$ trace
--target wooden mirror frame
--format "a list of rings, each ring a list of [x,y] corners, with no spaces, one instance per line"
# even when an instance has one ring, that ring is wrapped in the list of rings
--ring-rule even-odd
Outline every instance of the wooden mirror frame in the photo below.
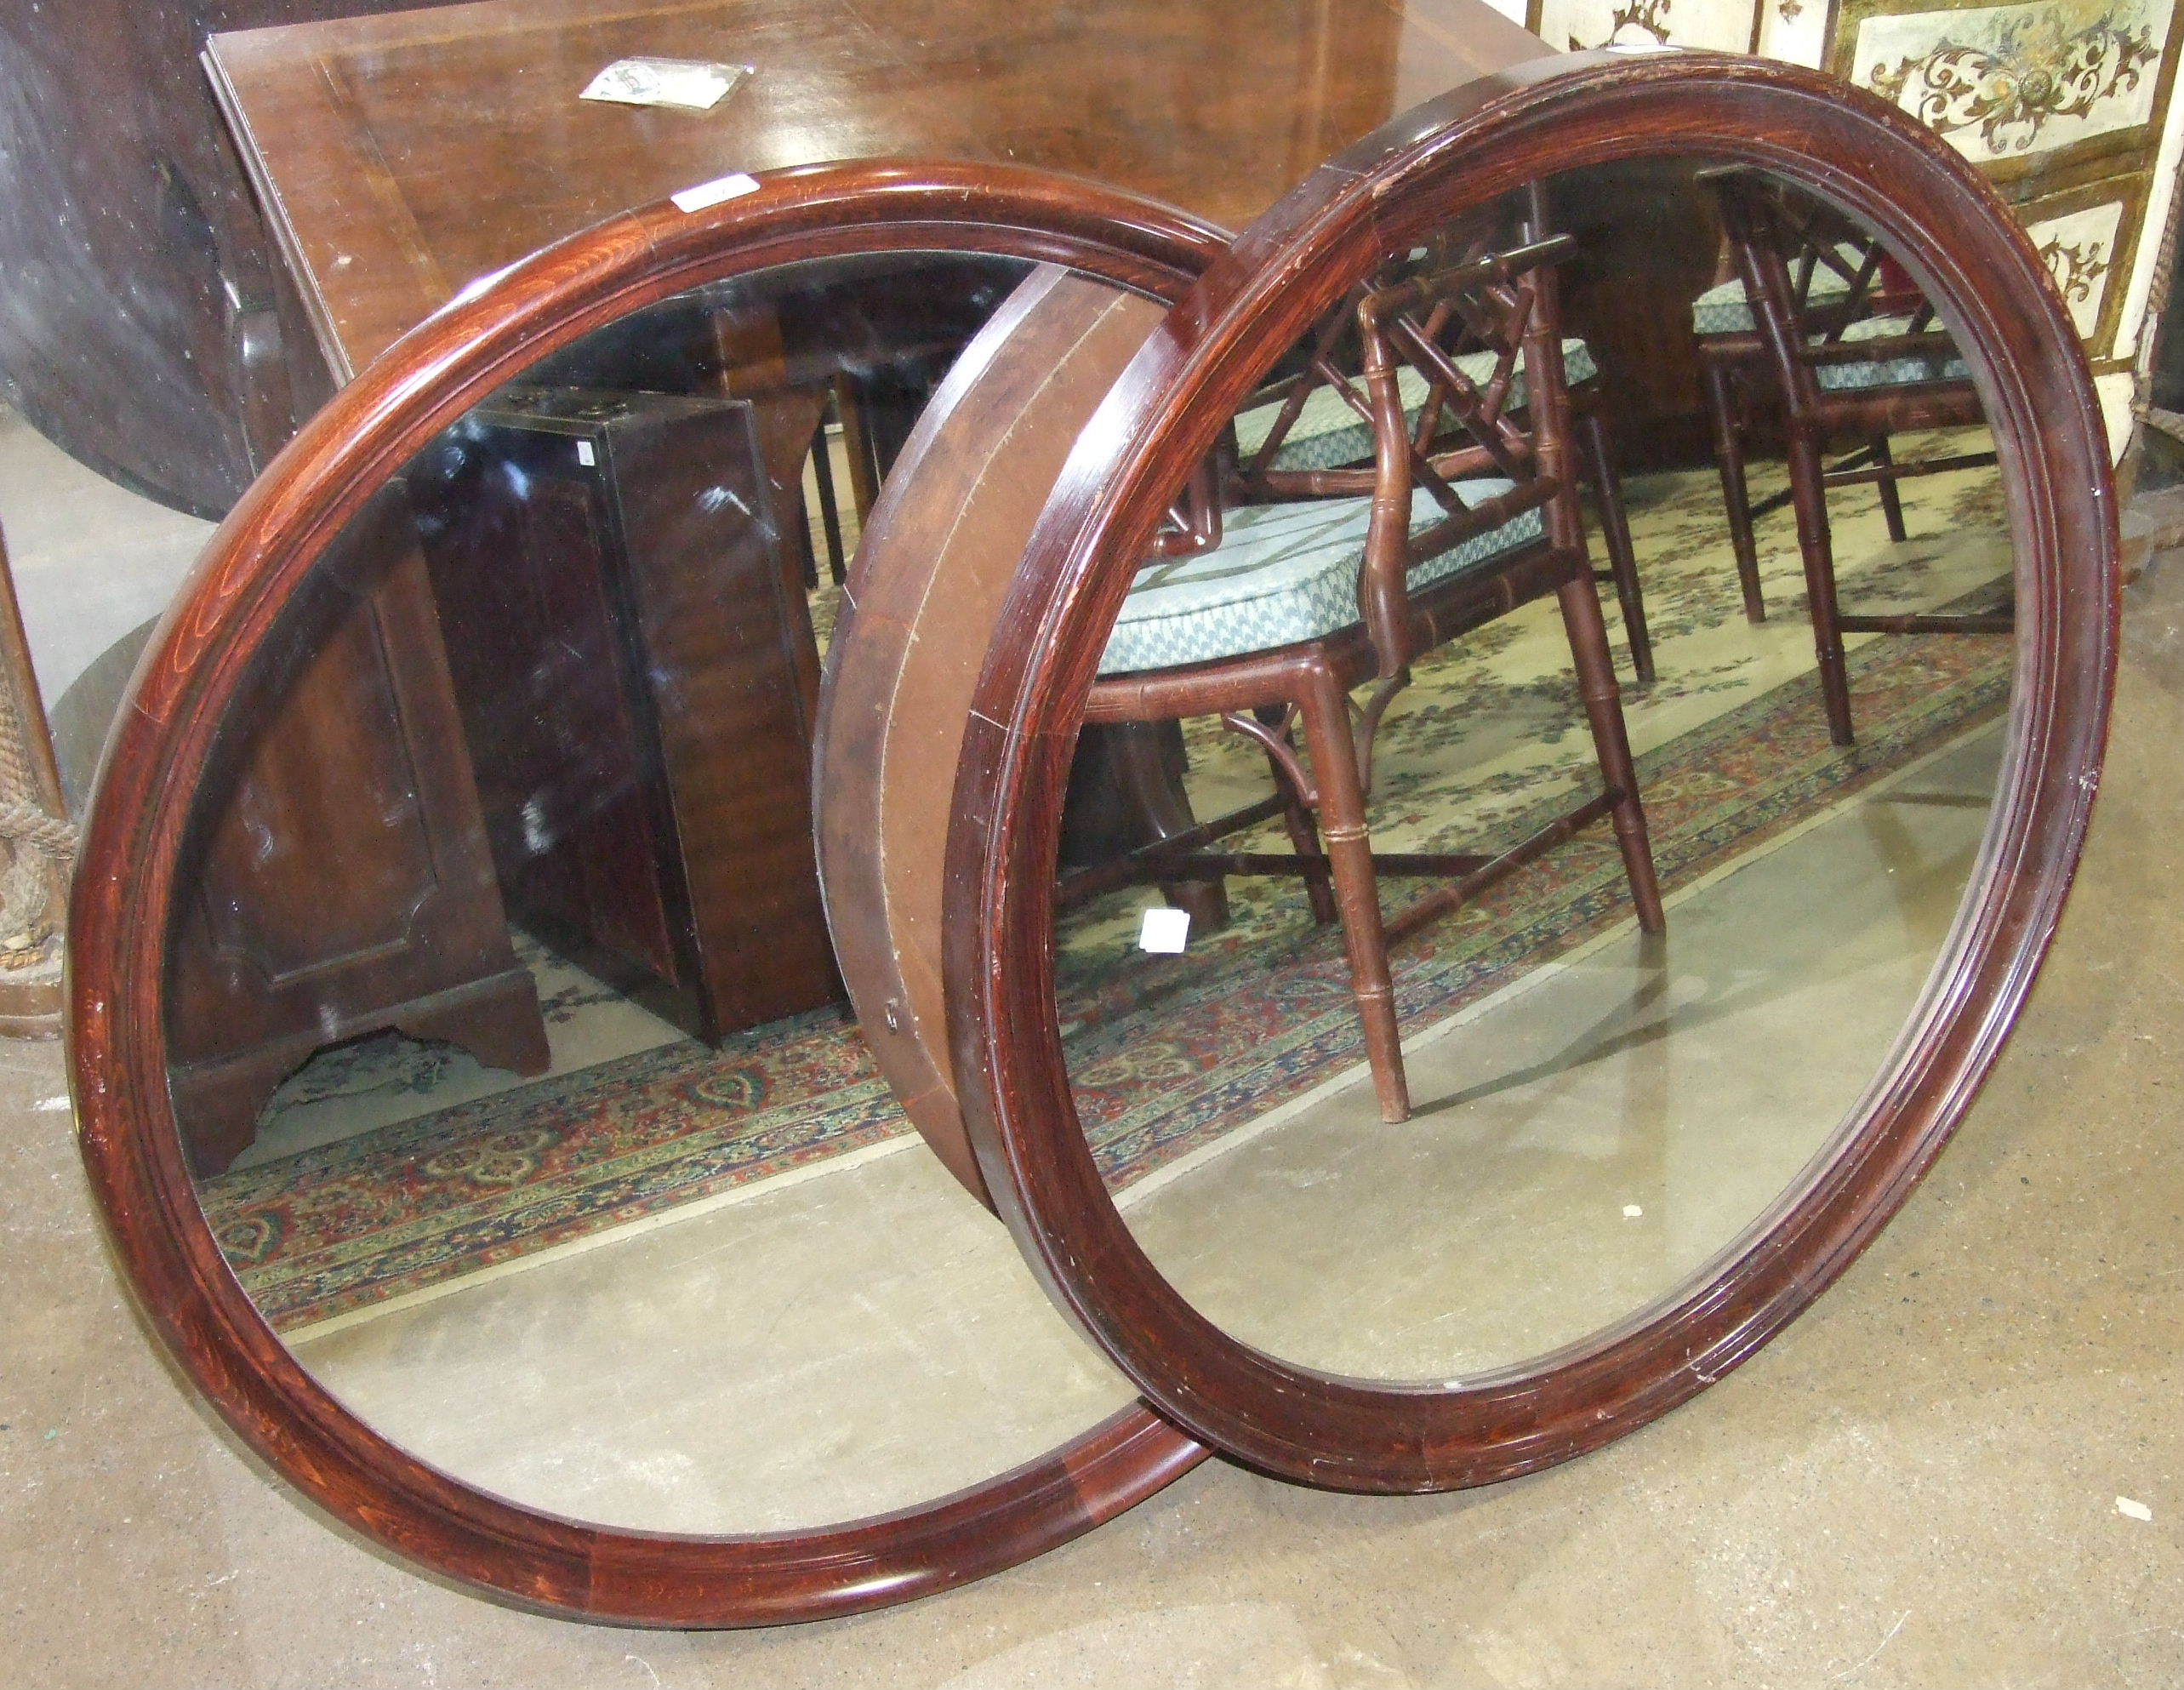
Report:
[[[105,756],[73,891],[69,997],[71,1074],[84,1162],[117,1258],[138,1305],[183,1370],[230,1425],[288,1482],[347,1525],[435,1572],[529,1607],[630,1625],[721,1626],[773,1624],[856,1612],[911,1599],[1014,1564],[1108,1520],[1186,1471],[1207,1452],[1140,1405],[1115,1414],[1047,1456],[927,1504],[840,1526],[761,1535],[699,1537],[612,1529],[566,1520],[482,1492],[415,1459],[350,1413],[296,1362],[236,1281],[207,1225],[185,1166],[168,1092],[163,967],[183,827],[223,717],[299,582],[362,504],[436,433],[522,369],[596,328],[683,289],[812,259],[887,252],[961,252],[1052,262],[1162,300],[1178,296],[1226,247],[1226,234],[1153,202],[1044,172],[993,166],[870,164],[779,171],[739,196],[693,214],[664,203],[615,218],[544,250],[422,323],[314,418],[235,508],[150,642]]]
[[[1534,1470],[1616,1438],[1690,1397],[1750,1355],[1812,1300],[1875,1236],[1939,1152],[2002,1045],[2052,934],[2086,827],[2106,732],[2118,610],[2116,514],[2105,440],[2080,346],[2042,263],[1998,196],[1955,151],[1875,97],[1805,69],[1723,55],[1599,54],[1537,62],[1472,84],[1397,120],[1326,166],[1249,229],[1143,345],[1084,431],[1034,533],[979,679],[956,786],[945,933],[949,1031],[965,1122],[987,1187],[1056,1303],[1163,1411],[1209,1443],[1266,1470],[1323,1487],[1397,1493],[1479,1484]],[[1292,1365],[1230,1338],[1178,1295],[1136,1242],[1100,1178],[1075,1110],[1054,1010],[1052,894],[1059,812],[1077,727],[1108,633],[1166,504],[1261,374],[1385,254],[1406,248],[1434,222],[1537,178],[1609,162],[1668,155],[1761,166],[1862,220],[1883,236],[1942,311],[1977,379],[2001,457],[2016,547],[2018,654],[2006,759],[1988,828],[1958,917],[1903,1032],[1809,1173],[1696,1273],[1628,1318],[1574,1344],[1456,1385],[1368,1383]]]

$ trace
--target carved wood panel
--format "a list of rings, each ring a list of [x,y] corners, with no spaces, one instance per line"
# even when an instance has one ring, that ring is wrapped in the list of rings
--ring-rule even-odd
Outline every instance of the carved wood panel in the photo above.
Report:
[[[295,623],[286,661],[257,677],[256,702],[219,750],[219,770],[197,810],[181,875],[187,889],[171,952],[170,1025],[177,1110],[195,1162],[206,1171],[224,1167],[252,1138],[256,1115],[277,1082],[317,1048],[389,1025],[468,1045],[484,1060],[527,1073],[543,1071],[548,1058],[534,988],[513,954],[406,491],[396,482],[349,526],[313,607]]]

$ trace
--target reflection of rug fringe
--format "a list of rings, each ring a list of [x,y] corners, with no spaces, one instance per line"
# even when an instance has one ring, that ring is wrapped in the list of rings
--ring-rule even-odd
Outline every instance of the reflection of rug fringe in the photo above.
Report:
[[[317,1320],[276,1324],[291,1343],[302,1343],[494,1281],[573,1257],[790,1188],[823,1176],[845,1172],[910,1148],[918,1140],[905,1131],[887,1139],[630,1220],[470,1270],[412,1291],[394,1293],[381,1299]]]

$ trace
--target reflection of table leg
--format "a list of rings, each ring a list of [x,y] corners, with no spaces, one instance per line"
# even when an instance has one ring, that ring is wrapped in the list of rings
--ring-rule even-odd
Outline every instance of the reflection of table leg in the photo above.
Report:
[[[825,388],[780,388],[747,394],[752,438],[767,480],[777,522],[786,522],[802,508],[804,468],[829,398]],[[811,625],[801,556],[786,532],[774,551],[784,571],[780,602],[807,721],[816,719],[819,670],[816,637]]]
[[[1185,761],[1179,722],[1090,725],[1081,731],[1064,814],[1064,866],[1082,866],[1184,833],[1198,825],[1183,785]],[[1210,879],[1160,883],[1160,891],[1168,903],[1189,912],[1195,935],[1221,930],[1229,921],[1224,881],[1216,876]]]

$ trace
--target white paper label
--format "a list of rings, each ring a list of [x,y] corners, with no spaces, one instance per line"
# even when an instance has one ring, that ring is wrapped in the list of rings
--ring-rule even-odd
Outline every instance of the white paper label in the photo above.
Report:
[[[710,110],[750,71],[750,67],[712,62],[652,57],[632,57],[617,60],[602,68],[580,94],[583,99],[636,106],[669,106],[693,111]]]
[[[577,460],[579,465],[588,467],[594,466],[596,462],[594,448],[591,441],[579,439],[575,443]]]
[[[1143,913],[1139,943],[1143,951],[1179,955],[1186,950],[1191,917],[1186,910],[1167,906],[1148,908]]]
[[[746,174],[736,174],[686,189],[671,196],[672,203],[686,214],[697,212],[721,203],[756,191],[759,186],[756,179]]]

